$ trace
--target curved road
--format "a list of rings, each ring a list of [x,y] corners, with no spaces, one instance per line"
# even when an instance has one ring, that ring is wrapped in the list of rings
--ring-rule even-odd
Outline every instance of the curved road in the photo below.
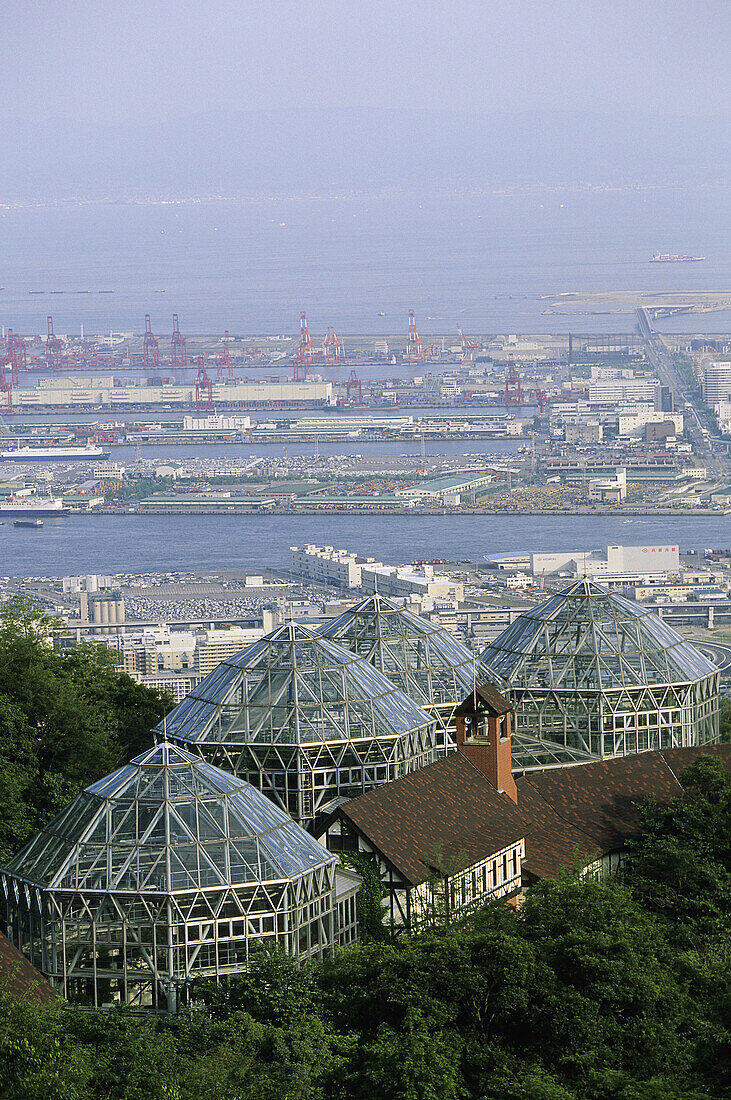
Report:
[[[727,674],[731,673],[731,643],[727,644],[723,643],[697,642],[692,643],[699,650],[711,661],[722,674]]]

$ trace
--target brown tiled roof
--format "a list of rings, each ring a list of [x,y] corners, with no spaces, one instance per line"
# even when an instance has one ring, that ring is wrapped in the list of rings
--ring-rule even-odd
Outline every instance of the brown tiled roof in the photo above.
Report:
[[[476,767],[463,754],[457,752],[343,804],[333,814],[352,823],[408,883],[414,886],[426,881],[434,869],[449,874],[461,871],[522,838],[524,834],[522,817],[511,799],[495,790]]]
[[[0,989],[20,999],[38,1004],[46,1003],[58,1000],[58,996],[43,976],[10,941],[6,936],[0,933]]]
[[[519,807],[525,818],[526,844],[525,870],[541,877],[551,876],[570,863],[576,856],[585,861],[596,856],[621,849],[627,840],[639,832],[641,804],[649,797],[660,803],[667,803],[683,791],[677,776],[703,753],[718,757],[731,771],[731,745],[718,745],[701,748],[676,749],[651,752],[525,775],[517,780]]]

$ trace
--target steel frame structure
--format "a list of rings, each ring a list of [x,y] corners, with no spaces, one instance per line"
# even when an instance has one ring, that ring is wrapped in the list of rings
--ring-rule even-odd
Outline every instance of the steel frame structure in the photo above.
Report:
[[[143,342],[143,366],[146,368],[159,369],[159,339],[152,334],[150,314],[145,314],[145,332]]]
[[[69,1002],[102,1008],[124,1003],[135,1010],[174,1011],[185,1000],[188,983],[197,975],[218,979],[243,970],[253,945],[275,945],[300,960],[325,956],[337,942],[334,856],[251,786],[164,741],[81,793],[0,871],[6,903],[9,938]]]
[[[589,580],[581,580],[521,616],[482,651],[481,662],[487,675],[498,675],[509,683],[509,695],[515,709],[515,731],[565,749],[605,757],[631,754],[651,749],[695,746],[717,742],[719,735],[719,673],[713,664],[664,621],[648,609]]]
[[[454,711],[478,682],[487,678],[472,651],[446,630],[407,610],[387,597],[375,593],[323,626],[319,633],[364,658],[435,719],[437,730],[437,754],[441,755],[454,748]]]
[[[362,658],[305,626],[289,622],[218,666],[179,703],[167,717],[163,726],[168,737],[213,763],[245,779],[302,824],[307,826],[337,798],[350,798],[433,761],[436,755],[435,719]]]
[[[47,319],[46,362],[49,369],[55,371],[63,368],[61,342],[59,338],[55,335],[53,317],[48,314]]]
[[[171,366],[173,369],[178,368],[185,368],[187,365],[187,358],[186,341],[180,332],[178,315],[174,312],[172,320],[173,329],[171,339]]]

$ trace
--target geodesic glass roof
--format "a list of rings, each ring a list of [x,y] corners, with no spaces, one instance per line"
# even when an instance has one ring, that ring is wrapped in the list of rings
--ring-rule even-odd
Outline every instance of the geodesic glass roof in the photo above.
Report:
[[[5,866],[6,873],[43,887],[86,892],[168,893],[204,888],[293,880],[335,858],[288,816],[249,784],[167,742],[162,742],[81,793]]]
[[[308,745],[332,741],[398,736],[433,725],[433,719],[367,661],[305,626],[289,622],[222,663],[188,694],[157,727],[158,732],[197,743]]]
[[[676,631],[650,610],[589,580],[580,580],[522,615],[482,651],[481,660],[486,669],[504,678],[513,688],[520,687],[591,691],[697,681],[715,673],[715,667]]]
[[[451,701],[461,701],[474,687],[475,672],[479,673],[475,656],[466,646],[447,631],[385,597],[375,594],[365,599],[319,629],[321,634],[336,641],[366,659],[422,706]]]
[[[513,732],[511,740],[512,771],[542,770],[547,768],[592,762],[601,758],[591,753],[538,738],[522,732]]]

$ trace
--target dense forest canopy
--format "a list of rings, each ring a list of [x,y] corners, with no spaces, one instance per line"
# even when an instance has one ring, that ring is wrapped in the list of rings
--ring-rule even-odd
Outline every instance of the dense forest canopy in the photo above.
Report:
[[[621,875],[599,882],[572,872],[531,887],[520,911],[495,903],[469,918],[465,926],[391,940],[383,930],[362,946],[301,968],[277,953],[254,956],[249,972],[222,985],[198,981],[193,1006],[174,1018],[139,1018],[122,1009],[107,1013],[27,1004],[0,988],[0,1097],[10,1100],[109,1098],[144,1100],[489,1100],[711,1100],[731,1094],[731,875],[731,783],[717,761],[702,756],[683,776],[684,794],[667,807],[645,806],[642,835],[633,843]],[[119,672],[112,655],[92,644],[61,653],[52,646],[54,623],[20,602],[7,609],[0,623],[0,843],[3,861],[78,791],[145,747],[168,702]]]
[[[171,701],[119,671],[119,654],[103,645],[88,642],[66,650],[53,645],[62,625],[21,597],[6,603],[0,618],[0,865],[85,787],[106,775],[152,743],[151,729],[171,706]]]

